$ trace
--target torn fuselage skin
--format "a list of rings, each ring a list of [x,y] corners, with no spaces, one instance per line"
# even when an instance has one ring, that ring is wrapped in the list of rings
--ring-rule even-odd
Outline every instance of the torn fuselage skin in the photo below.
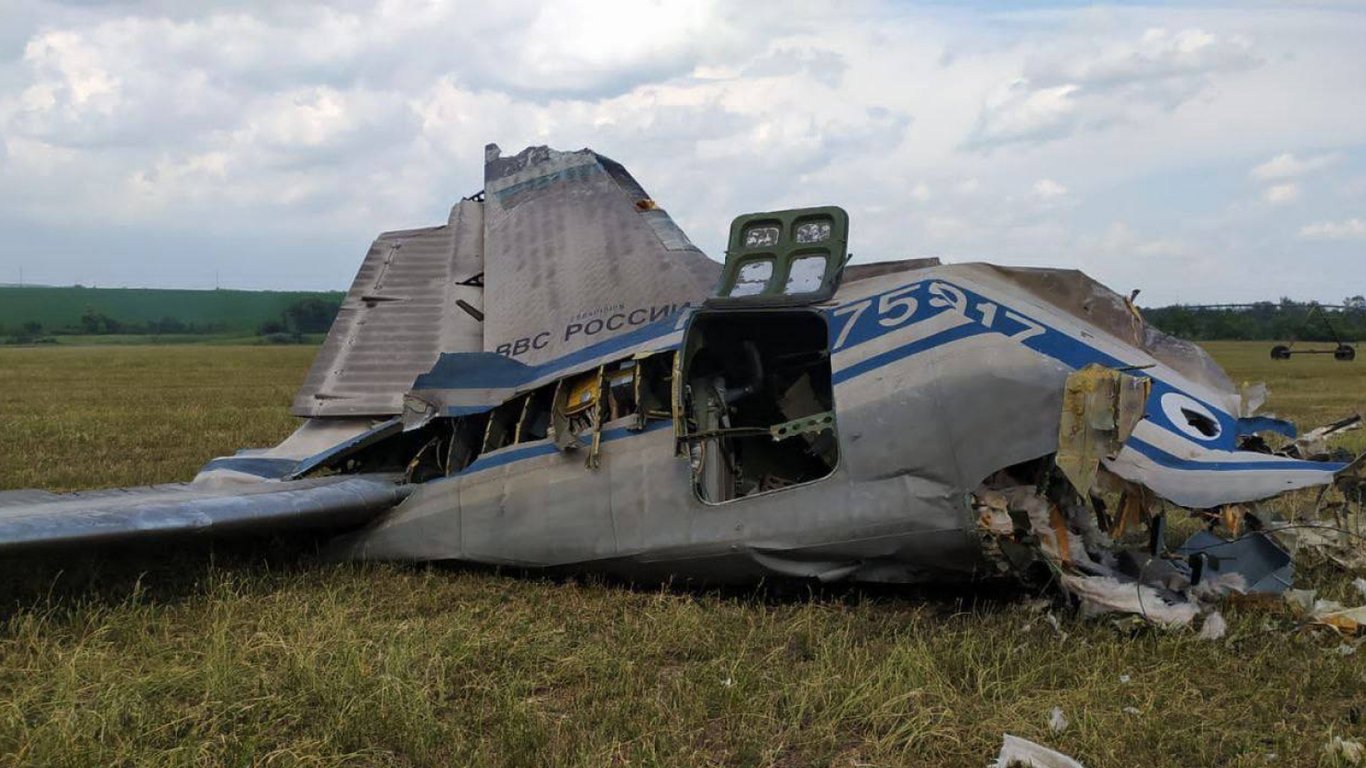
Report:
[[[1147,378],[1092,364],[1069,375],[1064,391],[1057,452],[1043,460],[997,472],[974,495],[979,527],[999,571],[1054,579],[1089,612],[1131,612],[1163,625],[1186,625],[1213,599],[1232,593],[1282,593],[1292,586],[1293,568],[1289,552],[1263,531],[1266,523],[1252,504],[1230,503],[1211,509],[1185,509],[1209,526],[1177,549],[1168,552],[1164,538],[1168,503],[1145,486],[1114,474],[1105,464],[1116,460],[1144,416],[1153,385]],[[1199,427],[1205,414],[1192,414],[1191,425]],[[1222,526],[1226,539],[1212,534]],[[1292,457],[1301,443],[1290,445]],[[1331,426],[1341,429],[1350,419]]]

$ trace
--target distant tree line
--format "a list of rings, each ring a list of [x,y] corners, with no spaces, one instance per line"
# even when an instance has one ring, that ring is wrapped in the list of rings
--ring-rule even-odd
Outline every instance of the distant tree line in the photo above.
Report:
[[[1366,341],[1366,297],[1355,295],[1343,300],[1341,308],[1325,308],[1313,302],[1297,302],[1283,297],[1279,302],[1261,302],[1236,308],[1216,308],[1182,305],[1143,309],[1144,316],[1151,325],[1167,333],[1190,340],[1277,340],[1332,341],[1331,327],[1344,342]],[[77,325],[49,328],[36,321],[27,321],[12,327],[0,326],[0,339],[15,343],[34,343],[55,335],[114,335],[118,334],[151,335],[176,334],[211,335],[232,331],[225,324],[184,322],[169,316],[146,322],[120,321],[90,307],[82,314]],[[275,342],[299,341],[306,335],[326,333],[340,309],[340,300],[305,298],[289,303],[278,318],[264,321],[256,328],[258,335]]]
[[[0,340],[22,344],[39,343],[53,336],[68,335],[163,335],[170,334],[203,335],[223,334],[234,330],[226,324],[219,322],[184,322],[169,315],[153,321],[124,321],[110,316],[92,307],[87,307],[76,324],[48,328],[34,319],[9,327],[0,324]],[[281,313],[280,318],[261,323],[257,329],[257,334],[277,342],[298,341],[308,334],[326,333],[340,308],[340,302],[316,298],[303,298],[290,303]]]
[[[1345,342],[1366,341],[1366,297],[1356,295],[1343,300],[1341,308],[1325,308],[1314,302],[1297,302],[1283,297],[1279,302],[1261,302],[1238,308],[1212,308],[1178,305],[1142,310],[1149,324],[1167,333],[1193,341],[1216,340],[1254,340],[1283,341],[1294,340],[1328,342],[1333,340],[1333,331]]]
[[[307,334],[315,334],[326,333],[333,323],[340,308],[340,302],[314,298],[308,298],[293,302],[283,311],[279,320],[272,320],[262,323],[258,329],[258,334],[273,340],[284,340],[280,337],[288,337],[296,340]]]

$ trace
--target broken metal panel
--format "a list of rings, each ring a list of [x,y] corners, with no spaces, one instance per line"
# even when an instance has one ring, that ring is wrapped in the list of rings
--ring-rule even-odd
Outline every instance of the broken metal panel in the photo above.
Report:
[[[495,144],[487,149],[485,184],[486,323],[483,349],[535,366],[672,316],[681,308],[700,303],[714,288],[721,268],[690,243],[620,165],[589,150],[563,152],[535,146],[511,157],[502,157]]]
[[[1059,441],[1055,461],[1083,498],[1089,498],[1102,460],[1112,458],[1117,454],[1143,415],[1151,388],[1150,380],[1125,374],[1099,365],[1090,365],[1068,376],[1064,390],[1059,431]]]
[[[1154,623],[1166,626],[1188,626],[1201,612],[1201,607],[1195,603],[1149,584],[1110,576],[1094,576],[1063,572],[1058,579],[1062,587],[1080,600],[1083,614],[1093,616],[1114,612],[1138,615]]]
[[[351,456],[394,435],[404,431],[404,425],[400,417],[396,417],[383,422],[368,430],[336,444],[331,447],[297,463],[293,468],[287,478],[293,480],[321,470],[335,467]]]
[[[292,412],[300,416],[389,416],[401,413],[403,398],[415,377],[431,368],[441,353],[480,351],[483,347],[483,204],[469,199],[454,206],[446,226],[384,233],[372,244],[323,346],[293,403]]]
[[[1226,504],[1262,500],[1294,490],[1329,485],[1344,465],[1333,462],[1302,461],[1260,453],[1241,451],[1213,451],[1191,447],[1145,422],[1140,423],[1130,441],[1115,458],[1104,462],[1107,469],[1122,478],[1144,486],[1171,502],[1189,508],[1211,508]]]
[[[412,408],[452,416],[485,411],[518,394],[597,367],[621,358],[669,350],[678,347],[682,337],[679,321],[670,319],[659,321],[588,346],[574,353],[536,365],[527,365],[514,358],[494,353],[467,353],[442,355],[431,370],[416,377],[409,396],[423,403]]]
[[[1249,593],[1265,592],[1279,594],[1293,586],[1294,569],[1290,554],[1267,535],[1259,533],[1246,534],[1231,540],[1222,539],[1205,530],[1192,535],[1174,554],[1191,559],[1197,572],[1192,572],[1192,580],[1197,585],[1235,574],[1243,583],[1241,591]]]
[[[224,487],[230,485],[255,484],[264,479],[280,479],[294,472],[300,462],[348,441],[372,428],[376,421],[368,417],[354,418],[318,418],[308,419],[280,444],[268,449],[243,449],[234,455],[212,459],[198,472],[193,482],[200,487]]]
[[[187,534],[210,535],[304,527],[342,529],[364,522],[400,502],[410,491],[387,476],[339,476],[293,482],[260,482],[253,486],[217,489],[187,484],[51,495],[36,499],[18,495],[0,498],[0,552],[14,552],[39,546],[90,545],[137,539],[155,539]]]
[[[1362,414],[1353,414],[1331,423],[1314,429],[1295,440],[1293,444],[1286,449],[1284,453],[1295,458],[1309,459],[1332,455],[1328,446],[1328,441],[1349,431],[1353,431],[1361,428],[1363,421]]]

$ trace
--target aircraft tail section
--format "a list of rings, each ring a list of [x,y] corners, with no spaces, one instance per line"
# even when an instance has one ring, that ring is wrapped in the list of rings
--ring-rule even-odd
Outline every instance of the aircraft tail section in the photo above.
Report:
[[[431,371],[442,354],[492,352],[534,366],[670,317],[712,294],[722,268],[699,250],[622,165],[589,149],[567,152],[534,146],[507,158],[492,144],[486,150],[485,193],[455,205],[446,226],[384,233],[372,244],[323,346],[291,408],[295,415],[309,417],[388,417],[402,413],[403,398],[418,375]]]
[[[464,200],[453,207],[447,225],[381,234],[373,243],[291,408],[294,415],[310,417],[353,416],[391,416],[401,413],[403,397],[416,376],[429,370],[442,352],[479,352],[484,346],[483,243],[484,239],[483,204],[475,200]]]
[[[706,257],[621,165],[589,149],[567,152],[542,147],[529,147],[513,157],[503,157],[495,144],[486,148],[485,186],[486,322],[483,349],[534,366],[667,318],[689,305],[697,305],[714,291],[722,266]]]

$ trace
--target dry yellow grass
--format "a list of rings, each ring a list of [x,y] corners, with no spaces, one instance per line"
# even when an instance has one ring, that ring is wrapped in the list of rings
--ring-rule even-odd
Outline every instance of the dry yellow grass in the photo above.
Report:
[[[775,765],[982,766],[991,761],[1004,730],[1044,742],[1095,767],[1148,765],[1333,765],[1322,747],[1331,737],[1366,738],[1366,652],[1340,656],[1338,639],[1295,629],[1287,618],[1262,609],[1232,609],[1223,641],[1073,618],[1057,608],[1057,629],[1015,591],[844,591],[815,595],[688,593],[585,581],[560,582],[459,569],[320,564],[302,540],[223,547],[125,551],[0,564],[0,764],[74,766],[155,765],[392,766],[483,765]],[[280,439],[292,426],[284,410],[310,355],[293,348],[0,350],[0,487],[35,486],[61,489],[187,479],[207,456]],[[1237,379],[1270,379],[1273,410],[1298,419],[1328,420],[1362,400],[1364,363],[1264,363],[1264,345],[1211,345]],[[1342,599],[1352,594],[1345,575],[1318,567],[1300,579]],[[1049,732],[1048,711],[1061,706],[1072,724],[1061,735]]]
[[[210,458],[244,447],[274,445],[296,426],[287,407],[317,349],[308,347],[147,346],[143,347],[53,347],[0,349],[0,434],[5,440],[0,452],[0,489],[30,487],[66,490],[187,480]]]

